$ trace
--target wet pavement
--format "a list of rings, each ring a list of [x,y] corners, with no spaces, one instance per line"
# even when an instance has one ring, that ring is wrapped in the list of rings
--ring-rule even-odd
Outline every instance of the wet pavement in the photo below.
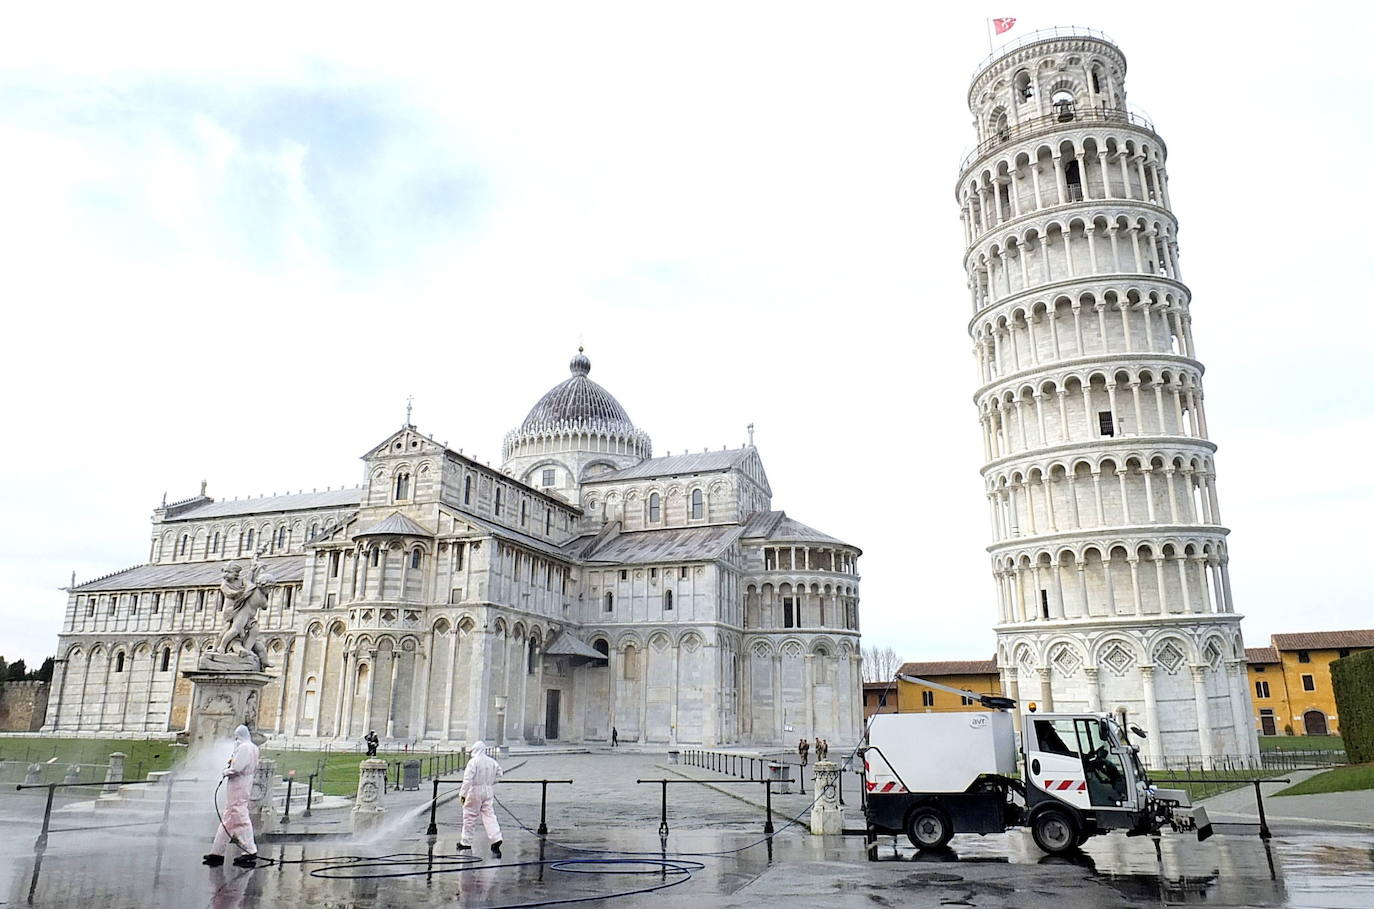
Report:
[[[1094,839],[1074,858],[1047,858],[1020,831],[987,837],[959,836],[942,854],[916,854],[903,839],[881,838],[874,862],[866,861],[862,838],[811,838],[800,825],[783,827],[800,796],[783,797],[774,839],[763,838],[761,810],[721,791],[690,784],[669,786],[669,835],[665,845],[659,837],[661,787],[634,781],[667,776],[655,756],[564,755],[532,758],[511,776],[574,778],[575,786],[549,787],[547,839],[521,829],[538,825],[540,786],[514,785],[499,789],[506,844],[501,861],[480,848],[470,857],[456,854],[457,802],[439,808],[439,837],[426,837],[425,793],[394,793],[386,826],[369,840],[322,840],[297,832],[262,839],[260,853],[274,863],[254,870],[203,868],[199,860],[216,823],[209,801],[178,803],[164,836],[158,836],[160,821],[127,805],[59,812],[36,878],[33,845],[42,815],[42,797],[10,791],[0,795],[0,905],[59,907],[268,907],[513,906],[583,903],[675,907],[1027,906],[1090,907],[1170,905],[1367,907],[1374,905],[1374,833],[1274,823],[1276,837],[1267,844],[1239,826],[1199,845],[1191,835],[1127,838],[1118,834]]]

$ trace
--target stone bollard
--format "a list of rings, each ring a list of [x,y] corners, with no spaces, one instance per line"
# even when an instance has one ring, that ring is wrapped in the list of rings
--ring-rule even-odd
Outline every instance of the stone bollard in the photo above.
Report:
[[[62,783],[73,785],[80,782],[81,770],[80,766],[76,764],[71,764],[67,769]]]
[[[42,784],[43,769],[43,765],[37,763],[33,763],[28,766],[24,780],[23,785],[29,786]]]
[[[385,809],[381,800],[388,766],[385,760],[374,758],[363,760],[360,764],[359,782],[356,799],[351,815],[353,833],[365,832],[379,825],[384,818]]]
[[[838,789],[839,781],[839,766],[829,760],[816,762],[813,767],[813,790],[818,796],[811,813],[811,833],[819,835],[841,835],[844,829],[844,812],[839,803]]]
[[[120,793],[120,786],[113,785],[123,781],[125,754],[120,752],[110,753],[105,780],[106,785],[103,790],[103,796],[108,797],[112,796],[117,797]]]
[[[273,795],[276,779],[274,759],[260,757],[251,787],[249,798],[249,814],[256,831],[267,831],[275,828],[276,812]]]

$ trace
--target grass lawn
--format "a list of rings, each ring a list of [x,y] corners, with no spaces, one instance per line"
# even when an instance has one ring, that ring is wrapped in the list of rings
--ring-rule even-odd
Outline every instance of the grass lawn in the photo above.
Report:
[[[124,779],[144,779],[149,772],[167,770],[184,759],[187,749],[167,741],[104,739],[75,739],[38,736],[0,737],[0,761],[5,762],[0,770],[0,783],[18,783],[23,781],[28,766],[33,763],[43,764],[42,783],[62,782],[69,765],[81,765],[80,781],[103,781],[110,753],[121,752],[126,755]],[[265,746],[261,756],[276,760],[279,776],[295,769],[298,782],[303,785],[310,773],[322,772],[315,782],[316,790],[332,795],[352,796],[356,793],[359,763],[365,758],[361,750],[320,751],[276,750]],[[378,756],[392,763],[412,757],[422,760],[422,774],[428,775],[432,766],[445,774],[443,756],[433,766],[426,751],[411,754],[385,752]],[[446,765],[458,774],[458,758],[455,754]]]
[[[1303,795],[1347,791],[1374,789],[1374,762],[1340,767],[1320,773],[1302,782],[1276,793],[1277,796]]]
[[[1343,751],[1345,747],[1342,737],[1338,735],[1314,736],[1259,736],[1259,742],[1262,751],[1282,750],[1287,751]]]

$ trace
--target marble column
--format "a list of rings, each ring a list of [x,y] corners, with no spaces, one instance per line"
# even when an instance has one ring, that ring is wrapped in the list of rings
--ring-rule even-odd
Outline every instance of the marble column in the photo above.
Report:
[[[1162,731],[1159,720],[1159,710],[1155,684],[1155,675],[1156,669],[1154,665],[1143,665],[1138,668],[1141,674],[1145,708],[1145,720],[1147,728],[1146,749],[1149,769],[1163,769],[1163,754]]]
[[[1199,752],[1203,766],[1207,768],[1211,768],[1213,754],[1209,696],[1206,687],[1206,675],[1208,667],[1204,664],[1195,664],[1190,667],[1194,690],[1195,706],[1197,716]]]

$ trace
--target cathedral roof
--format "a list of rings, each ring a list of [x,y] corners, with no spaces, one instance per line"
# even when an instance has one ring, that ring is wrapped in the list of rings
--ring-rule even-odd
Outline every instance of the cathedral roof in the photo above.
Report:
[[[382,521],[356,534],[356,536],[383,535],[388,535],[422,537],[432,537],[434,534],[399,512],[395,512]]]
[[[630,467],[598,475],[588,479],[588,483],[721,471],[736,467],[748,460],[754,449],[749,447],[739,449],[701,452],[650,458]]]
[[[544,648],[543,654],[550,656],[566,656],[588,660],[607,660],[607,656],[601,653],[575,635],[565,629]]]
[[[716,558],[741,535],[741,525],[714,525],[708,526],[639,531],[615,535],[602,545],[589,552],[584,551],[589,538],[585,536],[564,545],[564,550],[585,562],[615,564],[657,563],[679,561],[696,561]]]
[[[592,365],[580,347],[578,353],[569,363],[571,376],[547,392],[529,412],[518,432],[553,431],[574,428],[594,429],[611,432],[632,433],[636,431],[626,411],[608,391],[587,377]]]
[[[345,506],[358,506],[362,498],[362,488],[355,487],[346,489],[330,490],[307,493],[288,494],[211,502],[174,515],[177,521],[301,510]]]
[[[821,532],[789,517],[784,511],[772,511],[768,512],[755,512],[748,517],[743,534],[745,538],[763,538],[771,542],[793,542],[826,543],[852,548],[856,547]]]
[[[217,586],[221,580],[224,567],[236,563],[246,567],[249,559],[238,559],[166,564],[148,564],[127,569],[73,587],[71,591],[80,593],[139,589]],[[261,563],[277,583],[302,581],[304,576],[305,557],[301,555],[262,558]]]

